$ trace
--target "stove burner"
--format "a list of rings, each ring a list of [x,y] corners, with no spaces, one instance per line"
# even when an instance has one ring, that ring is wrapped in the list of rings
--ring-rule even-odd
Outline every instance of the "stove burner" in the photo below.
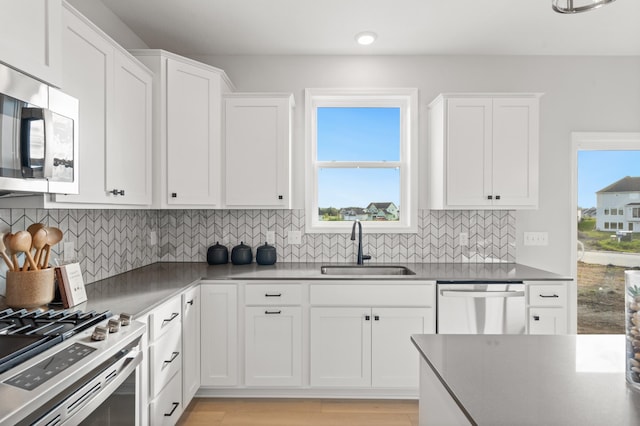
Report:
[[[111,317],[111,312],[107,311],[100,313],[93,311],[88,312],[65,310],[58,311],[52,310],[45,311],[41,310],[29,311],[25,309],[15,311],[10,308],[0,312],[0,373],[5,371],[62,341]],[[26,336],[18,340],[17,336]]]

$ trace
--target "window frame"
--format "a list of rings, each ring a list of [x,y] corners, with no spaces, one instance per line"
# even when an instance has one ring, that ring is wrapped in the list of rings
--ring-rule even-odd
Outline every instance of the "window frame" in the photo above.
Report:
[[[305,92],[305,146],[306,150],[305,161],[305,232],[310,233],[350,233],[353,221],[325,222],[318,220],[318,173],[321,168],[352,168],[356,166],[376,168],[400,168],[400,220],[396,222],[382,221],[367,221],[363,222],[367,232],[380,233],[417,233],[418,205],[418,90],[414,88],[352,89],[331,89],[327,88],[317,89],[307,88]],[[400,107],[400,161],[379,162],[373,161],[317,161],[317,116],[316,112],[318,107]],[[370,200],[372,202],[389,200]]]

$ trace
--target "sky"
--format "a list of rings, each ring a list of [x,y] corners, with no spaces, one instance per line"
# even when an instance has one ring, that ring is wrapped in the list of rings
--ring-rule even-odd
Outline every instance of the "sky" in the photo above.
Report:
[[[400,161],[400,108],[350,108],[322,107],[317,109],[318,161]],[[400,207],[400,175],[397,169],[332,169],[321,169],[319,176],[319,207],[365,207],[372,202],[393,202]]]
[[[640,176],[640,151],[578,151],[578,206],[583,208],[596,207],[596,192],[626,176]]]

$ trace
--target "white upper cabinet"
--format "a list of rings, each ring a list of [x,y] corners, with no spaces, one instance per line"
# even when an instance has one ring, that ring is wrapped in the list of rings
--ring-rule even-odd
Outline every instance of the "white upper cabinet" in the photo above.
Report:
[[[224,186],[224,205],[228,208],[291,208],[291,127],[292,109],[294,105],[293,94],[277,94],[237,93],[224,96],[224,153],[225,163]]]
[[[61,86],[61,4],[62,0],[28,0],[12,1],[6,0],[1,2],[0,25],[0,61],[10,66],[50,84],[59,87]]]
[[[153,205],[157,208],[215,208],[221,206],[221,145],[222,95],[232,90],[232,84],[222,70],[161,50],[133,50],[130,52],[154,72],[154,194]]]
[[[63,91],[79,99],[79,195],[54,195],[55,203],[71,203],[78,207],[87,205],[109,207],[140,205],[149,205],[151,201],[151,116],[152,74],[112,40],[79,13],[65,3],[63,14],[63,58],[66,65],[63,70]],[[57,207],[48,203],[45,207]]]
[[[428,198],[432,209],[529,209],[538,207],[539,94],[442,94],[429,105],[429,168],[430,182]]]

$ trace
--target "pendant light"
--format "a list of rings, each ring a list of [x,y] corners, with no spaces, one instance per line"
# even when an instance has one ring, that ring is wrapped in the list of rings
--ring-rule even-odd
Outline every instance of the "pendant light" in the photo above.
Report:
[[[607,4],[611,3],[616,0],[552,0],[552,6],[553,10],[559,13],[566,14],[571,14],[583,12],[594,9],[598,8]]]

